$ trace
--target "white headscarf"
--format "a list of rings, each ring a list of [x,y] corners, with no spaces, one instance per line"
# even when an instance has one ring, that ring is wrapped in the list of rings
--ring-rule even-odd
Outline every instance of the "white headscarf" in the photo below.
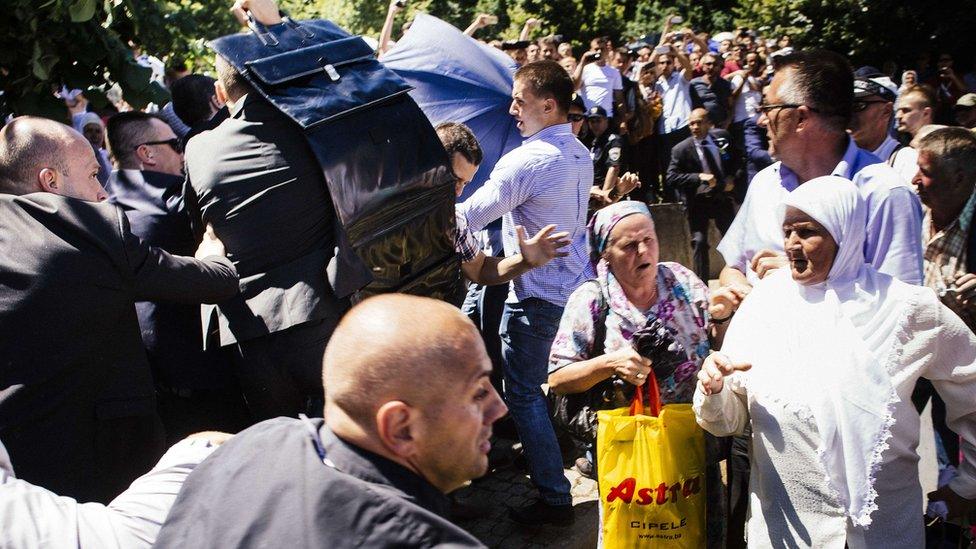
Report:
[[[821,438],[817,450],[833,493],[855,526],[869,527],[877,493],[873,485],[894,421],[892,408],[898,399],[888,368],[897,357],[907,315],[905,311],[914,294],[904,295],[891,286],[891,277],[876,272],[864,259],[866,205],[852,182],[834,175],[810,180],[788,195],[780,210],[781,220],[788,205],[801,210],[826,228],[839,247],[826,282],[804,287],[793,280],[789,269],[782,269],[763,279],[745,301],[727,333],[722,351],[734,359],[752,362],[753,369],[745,378],[750,389],[764,394],[764,398],[780,401],[803,421],[815,423]]]

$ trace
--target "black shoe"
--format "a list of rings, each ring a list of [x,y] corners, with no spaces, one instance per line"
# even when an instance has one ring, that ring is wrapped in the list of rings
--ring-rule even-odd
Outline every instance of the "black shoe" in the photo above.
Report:
[[[575,517],[574,507],[570,504],[556,506],[547,504],[539,498],[535,502],[527,506],[509,509],[509,516],[511,520],[519,524],[526,525],[537,525],[550,524],[558,526],[568,526],[574,523]]]
[[[578,472],[583,476],[590,479],[596,479],[595,474],[593,463],[585,457],[581,457],[575,460],[575,466]]]
[[[452,521],[468,521],[480,519],[487,517],[490,513],[490,508],[484,505],[480,505],[473,502],[465,502],[458,500],[453,494],[449,496],[450,498],[450,508],[449,515]]]

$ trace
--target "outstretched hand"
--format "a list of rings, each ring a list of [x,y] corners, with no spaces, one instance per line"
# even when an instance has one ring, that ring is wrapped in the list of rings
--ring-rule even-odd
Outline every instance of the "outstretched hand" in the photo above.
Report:
[[[245,26],[248,24],[247,11],[259,23],[266,25],[273,25],[281,23],[282,21],[276,0],[236,0],[231,8],[231,12],[241,25]]]
[[[698,373],[698,390],[707,396],[719,393],[724,387],[724,379],[728,376],[737,371],[748,371],[753,366],[748,363],[734,363],[727,357],[721,353],[713,353],[705,359]]]
[[[556,257],[565,257],[569,254],[558,250],[570,244],[569,233],[565,232],[553,233],[556,227],[555,223],[544,227],[531,238],[527,238],[526,232],[523,226],[515,226],[516,234],[521,255],[526,262],[533,268],[544,265]]]

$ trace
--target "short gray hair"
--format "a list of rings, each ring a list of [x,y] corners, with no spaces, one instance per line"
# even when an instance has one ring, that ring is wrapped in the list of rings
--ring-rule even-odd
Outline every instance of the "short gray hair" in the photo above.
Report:
[[[73,130],[67,126],[51,120],[28,116],[23,116],[14,119],[0,130],[0,192],[17,195],[38,191],[36,179],[39,172],[47,167],[63,174],[67,173],[67,166],[63,153],[64,148]]]

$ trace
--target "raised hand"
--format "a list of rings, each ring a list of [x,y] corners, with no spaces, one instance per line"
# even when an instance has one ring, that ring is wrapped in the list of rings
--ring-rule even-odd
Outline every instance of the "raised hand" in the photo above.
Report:
[[[698,390],[707,396],[721,392],[724,387],[724,379],[728,376],[737,371],[747,371],[752,368],[750,363],[734,363],[727,357],[721,353],[713,353],[705,359],[698,373]]]
[[[201,260],[207,257],[214,255],[225,256],[225,248],[222,242],[215,234],[211,225],[208,224],[202,240],[195,253],[194,257]]]
[[[616,194],[619,196],[624,196],[632,192],[635,188],[639,188],[641,185],[638,175],[630,172],[627,172],[620,176],[616,184]]]
[[[774,270],[780,268],[789,268],[789,263],[788,259],[784,253],[768,249],[764,249],[757,252],[753,258],[751,264],[752,270],[756,272],[759,278],[761,279]]]
[[[714,319],[726,319],[734,313],[751,290],[749,287],[742,285],[722,286],[710,294],[708,310],[710,316]]]
[[[232,6],[231,11],[234,16],[242,25],[246,26],[248,22],[247,15],[248,11],[256,21],[264,25],[274,25],[282,22],[276,0],[236,0]]]
[[[521,255],[526,262],[533,268],[544,265],[556,257],[565,257],[569,254],[558,250],[572,243],[568,239],[569,233],[565,232],[553,233],[557,225],[551,224],[544,227],[531,238],[527,238],[524,226],[516,226],[516,234]]]

